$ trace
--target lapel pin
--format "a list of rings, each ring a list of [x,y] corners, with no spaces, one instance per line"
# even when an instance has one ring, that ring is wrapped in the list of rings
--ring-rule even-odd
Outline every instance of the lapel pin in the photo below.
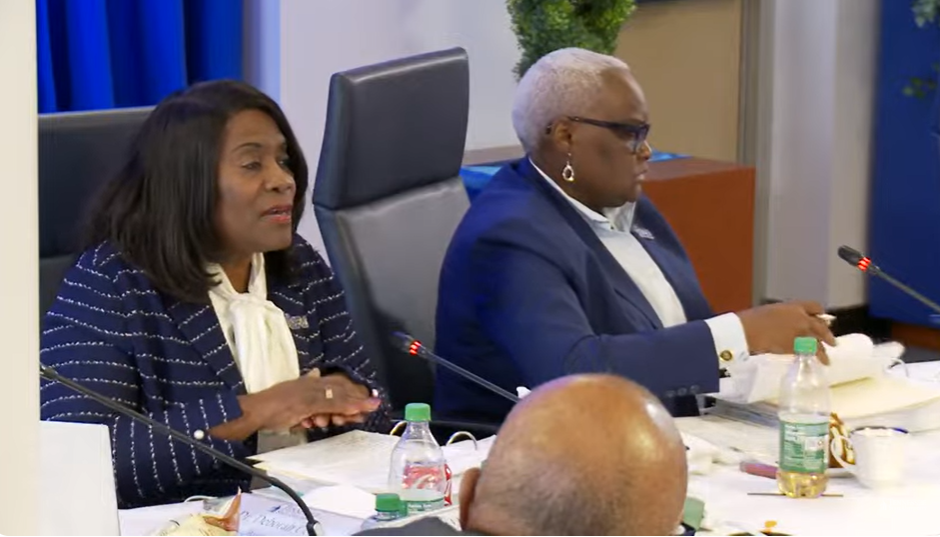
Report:
[[[640,238],[650,240],[654,240],[654,236],[649,230],[637,226],[633,228],[633,232]]]
[[[285,314],[286,319],[288,325],[291,330],[295,330],[308,329],[309,325],[306,316],[292,316]]]

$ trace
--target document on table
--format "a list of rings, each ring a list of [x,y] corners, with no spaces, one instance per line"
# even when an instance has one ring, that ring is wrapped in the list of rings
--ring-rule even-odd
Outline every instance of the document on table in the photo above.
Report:
[[[201,512],[204,504],[200,501],[194,502],[159,505],[119,511],[121,535],[150,535],[155,531],[174,519]]]
[[[238,535],[243,536],[302,536],[307,535],[306,524],[306,519],[288,516],[277,512],[243,512],[240,519]]]
[[[833,410],[839,413],[840,417],[847,420],[911,408],[940,398],[940,388],[925,385],[898,378],[885,377],[878,379],[865,379],[841,386],[836,390],[832,390],[831,394]]]
[[[398,441],[398,437],[361,431],[353,431],[315,442],[262,454],[252,458],[260,462],[258,467],[276,475],[295,476],[321,485],[348,485],[373,493],[384,492],[387,488],[387,482],[391,453]],[[474,449],[472,440],[462,441],[443,448],[447,460],[455,477],[480,464],[485,459],[493,439],[485,439],[477,442],[478,448]]]
[[[292,502],[283,502],[252,494],[242,496],[241,517],[239,535],[307,535],[306,526],[306,519],[301,510]],[[354,489],[352,498],[338,487],[323,487],[321,497],[334,496],[328,503],[320,502],[321,498],[309,493],[303,495],[304,502],[312,509],[314,515],[323,526],[328,535],[348,534],[359,529],[362,519],[372,515],[374,511],[374,495]],[[348,499],[359,506],[356,512],[354,506],[344,504]],[[328,515],[322,511],[342,515],[338,516]],[[369,504],[366,510],[364,504]],[[339,510],[332,507],[339,506]]]
[[[303,496],[303,500],[309,507],[353,518],[364,519],[372,516],[375,512],[375,495],[355,487],[342,485],[320,487],[307,492]],[[295,510],[300,511],[296,506],[285,506]]]
[[[242,505],[240,535],[306,535],[306,519],[300,509],[292,501],[275,500],[255,494],[247,494],[242,497]],[[338,514],[335,509],[320,509],[331,506],[319,502],[317,497],[302,493],[303,500],[310,508],[316,519],[321,523],[326,535],[349,535],[359,530],[363,519],[374,514],[374,496],[362,491],[356,491],[354,502],[360,503],[359,511],[354,517],[349,513],[353,506],[342,506],[347,514]],[[334,493],[337,497],[334,505],[351,497],[335,489],[339,487],[323,487],[324,494]],[[360,495],[368,498],[368,513],[361,505],[363,499]]]
[[[316,483],[327,485],[343,484],[355,486],[370,492],[381,492],[385,490],[391,453],[398,441],[397,437],[361,431],[352,431],[333,437],[302,445],[270,452],[252,458],[261,462],[257,467],[276,474],[294,475]]]

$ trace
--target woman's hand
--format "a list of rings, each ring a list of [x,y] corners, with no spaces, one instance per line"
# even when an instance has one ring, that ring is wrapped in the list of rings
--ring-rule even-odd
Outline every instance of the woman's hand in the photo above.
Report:
[[[343,423],[362,419],[380,406],[381,401],[372,395],[366,387],[354,383],[342,374],[338,374],[321,377],[318,368],[295,380],[280,383],[266,390],[244,397],[241,402],[243,411],[247,417],[261,429],[278,430],[287,430],[298,425],[319,424],[316,420],[310,418],[325,416],[328,424],[330,417]]]
[[[363,423],[370,412],[365,413],[351,414],[321,414],[311,415],[302,422],[300,426],[308,429],[313,427],[324,428],[328,427],[331,423],[337,427],[355,423]],[[348,383],[349,389],[357,391],[366,397],[377,397],[365,386],[354,383],[342,373],[335,373],[327,376],[330,377],[336,377],[338,381]],[[312,375],[319,376],[319,370],[315,369],[307,374]]]
[[[737,313],[744,331],[750,354],[765,353],[789,354],[793,352],[794,338],[800,336],[813,337],[831,346],[837,343],[826,322],[818,317],[826,311],[819,303],[807,301],[795,301],[761,306]],[[829,361],[823,346],[819,345],[816,353],[822,364],[828,365]]]

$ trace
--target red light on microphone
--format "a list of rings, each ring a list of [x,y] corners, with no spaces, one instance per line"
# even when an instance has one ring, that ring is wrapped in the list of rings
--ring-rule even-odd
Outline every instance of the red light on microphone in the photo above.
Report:
[[[422,346],[422,344],[416,340],[413,340],[411,344],[409,346],[409,352],[412,356],[417,355],[419,351]]]
[[[862,257],[856,265],[858,269],[864,272],[868,270],[868,269],[871,264],[871,260],[867,257]]]

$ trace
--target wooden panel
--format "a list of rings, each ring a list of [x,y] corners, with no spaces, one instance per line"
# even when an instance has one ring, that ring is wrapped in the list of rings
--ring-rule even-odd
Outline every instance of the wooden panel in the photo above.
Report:
[[[705,295],[717,313],[746,309],[752,307],[753,250],[753,232],[755,189],[755,170],[751,167],[697,158],[686,158],[651,163],[647,182],[644,186],[645,192],[667,219],[682,242],[696,270]]]
[[[646,95],[652,124],[651,139],[653,146],[663,150],[721,160],[735,160],[738,155],[739,109],[740,105],[742,0],[695,0],[642,3],[621,31],[615,55],[630,65]]]
[[[926,327],[901,323],[892,323],[891,330],[891,338],[902,343],[906,346],[913,346],[925,348],[936,351],[940,351],[940,330]]]

